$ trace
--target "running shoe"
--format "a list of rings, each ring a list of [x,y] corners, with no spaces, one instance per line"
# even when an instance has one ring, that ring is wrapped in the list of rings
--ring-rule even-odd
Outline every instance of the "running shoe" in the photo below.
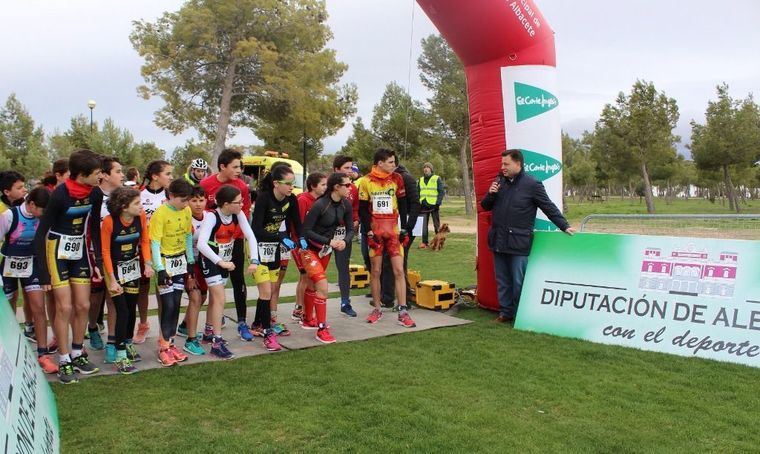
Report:
[[[318,323],[315,318],[310,320],[302,320],[300,323],[301,328],[308,330],[311,330],[318,329]]]
[[[141,356],[134,344],[130,342],[126,344],[127,358],[134,363],[139,362],[142,360]]]
[[[115,365],[116,371],[120,374],[126,375],[130,375],[138,372],[138,370],[127,357],[116,360]]]
[[[177,331],[177,335],[181,337],[185,337],[186,339],[188,333],[186,325],[185,326],[184,322],[178,326]]]
[[[163,350],[159,351],[158,356],[158,361],[161,365],[165,367],[169,367],[173,366],[178,363],[174,358],[170,351],[168,350]]]
[[[49,353],[56,353],[58,350],[58,343],[57,339],[54,335],[48,345],[48,349]]]
[[[382,311],[378,309],[374,309],[366,319],[367,323],[374,324],[378,322],[382,317]]]
[[[328,328],[322,328],[317,331],[316,335],[316,339],[321,342],[326,344],[335,343],[336,339],[332,336]]]
[[[215,344],[218,346],[212,346],[210,353],[211,355],[216,357],[220,359],[227,360],[232,359],[234,356],[227,347],[224,342],[219,342],[221,343]]]
[[[64,384],[69,384],[78,383],[78,379],[76,375],[75,370],[71,362],[67,362],[65,363],[60,363],[58,375],[60,383]]]
[[[245,322],[239,322],[238,325],[237,330],[239,334],[240,339],[244,341],[249,342],[253,340],[254,336]]]
[[[200,344],[197,339],[190,341],[186,341],[183,347],[183,351],[191,354],[197,356],[205,355],[207,353]]]
[[[398,323],[402,326],[406,328],[412,328],[417,327],[415,323],[406,311],[404,311],[399,313],[398,318]]]
[[[172,355],[176,362],[183,362],[187,360],[189,356],[185,354],[178,350],[174,344],[173,344],[169,347],[169,351]]]
[[[96,351],[103,350],[104,346],[104,345],[100,332],[96,331],[90,332],[90,345],[92,349]]]
[[[273,331],[269,331],[271,332],[265,337],[264,341],[264,345],[267,351],[280,351],[282,348],[278,342],[277,343],[276,335]]]
[[[272,329],[275,333],[276,335],[283,336],[289,336],[291,333],[289,329],[282,323],[278,323],[273,321],[272,324]]]
[[[23,334],[27,341],[34,343],[36,343],[36,334],[34,330],[28,331],[25,326],[23,333]]]
[[[347,316],[350,317],[357,317],[357,314],[353,309],[350,303],[341,306],[340,310],[342,314]]]
[[[59,368],[57,364],[53,361],[50,355],[43,355],[38,357],[38,362],[45,374],[53,374],[59,372]]]
[[[93,374],[99,372],[99,368],[95,366],[92,362],[90,362],[86,354],[84,353],[76,358],[72,360],[73,367],[76,371],[85,375]]]
[[[303,317],[304,312],[302,308],[298,306],[297,305],[293,311],[292,310],[291,316],[292,320],[296,321],[300,321]]]
[[[206,327],[203,332],[201,341],[205,344],[212,343],[213,341],[213,330],[207,327]]]
[[[107,344],[105,350],[104,364],[114,364],[116,361],[116,346],[112,344]]]
[[[261,326],[257,325],[251,325],[250,330],[254,337],[265,337],[266,334],[264,329]]]
[[[148,323],[138,323],[137,331],[133,339],[133,344],[141,344],[145,342],[148,332],[149,334],[150,327]]]

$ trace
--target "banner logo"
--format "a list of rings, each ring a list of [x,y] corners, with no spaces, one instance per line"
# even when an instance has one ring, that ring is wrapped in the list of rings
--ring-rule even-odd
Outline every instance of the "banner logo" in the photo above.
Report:
[[[544,181],[559,173],[562,169],[562,163],[559,161],[549,156],[539,153],[527,150],[521,149],[524,157],[524,165],[525,171],[539,181]]]
[[[537,87],[517,82],[514,85],[517,123],[542,114],[557,107],[559,103],[557,98],[549,92]]]

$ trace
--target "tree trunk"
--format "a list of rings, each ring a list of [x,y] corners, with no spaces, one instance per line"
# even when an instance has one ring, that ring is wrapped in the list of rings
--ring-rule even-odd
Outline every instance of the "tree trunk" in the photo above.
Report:
[[[655,211],[653,199],[652,188],[647,168],[646,163],[642,163],[641,169],[644,186],[644,197],[646,202],[647,208],[647,212],[652,215]]]
[[[462,169],[462,180],[464,188],[465,208],[467,217],[473,217],[473,189],[470,177],[470,169],[467,151],[469,139],[469,135],[465,135],[460,148],[460,161]]]
[[[231,102],[233,91],[233,86],[235,77],[237,61],[233,59],[227,69],[227,72],[225,76],[220,107],[220,112],[218,117],[216,133],[212,157],[211,169],[216,170],[218,158],[221,152],[225,147],[226,137],[228,132],[231,115]]]
[[[729,208],[737,213],[741,211],[737,196],[731,180],[727,165],[723,165],[724,182],[726,187],[726,192],[728,197],[729,203]]]

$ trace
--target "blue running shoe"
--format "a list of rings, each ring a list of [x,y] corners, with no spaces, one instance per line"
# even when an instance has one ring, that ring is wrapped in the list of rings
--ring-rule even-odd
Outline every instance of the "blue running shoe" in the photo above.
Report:
[[[177,335],[181,337],[188,337],[188,333],[186,325],[180,324],[177,329]]]
[[[220,359],[229,360],[233,358],[234,356],[227,347],[223,341],[211,347],[210,354]]]
[[[90,335],[90,345],[93,350],[99,351],[104,349],[104,344],[100,332],[96,330],[89,333]]]
[[[116,346],[112,344],[107,344],[105,350],[105,356],[104,363],[107,364],[114,364],[116,360]]]
[[[197,339],[191,341],[186,341],[183,347],[184,351],[196,356],[205,355],[205,350],[201,346]]]
[[[341,306],[340,310],[342,314],[347,316],[350,317],[357,317],[357,313],[353,310],[351,305],[352,304],[348,303]]]
[[[249,328],[245,322],[240,322],[238,325],[237,329],[241,340],[248,342],[252,341],[254,337]]]

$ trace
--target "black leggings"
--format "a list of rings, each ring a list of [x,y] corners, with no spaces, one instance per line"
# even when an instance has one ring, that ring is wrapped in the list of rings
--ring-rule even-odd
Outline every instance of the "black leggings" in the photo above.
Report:
[[[136,309],[138,297],[138,282],[136,279],[133,288],[130,283],[123,285],[124,293],[111,297],[115,307],[116,313],[115,340],[117,350],[123,350],[126,348],[125,341],[132,338],[134,331],[136,319]]]
[[[270,300],[266,300],[259,298],[257,302],[254,324],[260,326],[264,329],[267,330],[271,328],[271,319]],[[265,266],[264,264],[259,266]]]
[[[159,301],[161,305],[161,309],[159,314],[161,333],[163,340],[170,341],[176,334],[181,304],[182,296],[184,292],[184,275],[181,275],[172,277],[172,289],[163,294],[159,294]],[[159,292],[164,289],[159,287]]]
[[[335,257],[335,263],[338,274],[338,281],[342,302],[348,301],[350,297],[350,279],[349,266],[352,246],[352,242],[346,242],[346,248],[342,251],[335,250],[333,254]]]
[[[229,272],[229,276],[232,286],[237,315],[238,322],[242,322],[246,321],[247,309],[247,288],[245,282],[244,273],[247,268],[245,254],[244,239],[235,239],[233,246],[232,262],[235,264],[235,269]]]

